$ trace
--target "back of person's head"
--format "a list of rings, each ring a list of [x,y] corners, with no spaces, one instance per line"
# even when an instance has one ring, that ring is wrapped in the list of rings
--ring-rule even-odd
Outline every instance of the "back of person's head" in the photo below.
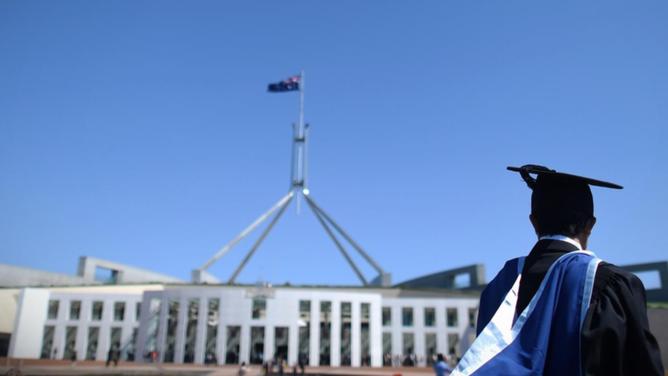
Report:
[[[531,202],[531,213],[538,235],[562,235],[573,237],[583,232],[590,221],[594,220],[594,211],[593,198],[589,185],[581,181],[560,176],[540,175],[534,184]]]
[[[445,358],[443,354],[442,353],[438,353],[437,356],[437,360],[438,362],[445,361]]]

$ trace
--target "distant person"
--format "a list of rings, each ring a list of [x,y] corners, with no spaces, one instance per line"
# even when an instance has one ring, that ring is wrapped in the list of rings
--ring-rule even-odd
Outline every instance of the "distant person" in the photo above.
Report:
[[[205,363],[206,365],[217,364],[217,358],[214,352],[207,352],[206,356],[205,357]]]
[[[444,356],[440,353],[439,352],[436,356],[436,361],[434,364],[434,373],[438,376],[448,376],[452,370],[446,361]]]
[[[54,347],[52,354],[52,359],[56,360],[57,359],[57,355],[58,351],[57,347]]]
[[[107,356],[105,367],[109,367],[110,363],[114,362],[114,366],[115,368],[118,364],[119,359],[120,355],[120,351],[117,347],[116,345],[112,345],[109,350]]]
[[[298,362],[298,365],[300,370],[300,374],[303,375],[304,375],[305,369],[306,357],[304,354],[300,354]]]
[[[237,376],[244,376],[246,375],[248,370],[247,371],[246,363],[244,362],[242,362],[240,366],[237,374],[239,375]]]
[[[134,361],[135,357],[135,349],[131,349],[133,348],[126,350],[126,357],[127,361]]]
[[[528,256],[509,260],[495,278],[489,283],[481,294],[477,324],[477,337],[454,370],[452,375],[572,375],[619,376],[624,375],[663,376],[664,372],[657,341],[649,330],[644,287],[635,275],[611,264],[603,262],[586,249],[589,237],[596,222],[591,186],[621,189],[620,185],[559,172],[537,165],[507,168],[518,173],[532,191],[530,220],[538,239]],[[618,232],[630,238],[635,236],[622,227]],[[585,158],[588,151],[571,151]]]
[[[284,374],[284,367],[285,363],[283,359],[280,356],[277,360],[277,364],[278,372],[279,376],[283,376]]]
[[[107,353],[107,357],[105,365],[105,367],[109,367],[110,363],[112,362],[113,354],[113,347],[114,346],[110,347]]]

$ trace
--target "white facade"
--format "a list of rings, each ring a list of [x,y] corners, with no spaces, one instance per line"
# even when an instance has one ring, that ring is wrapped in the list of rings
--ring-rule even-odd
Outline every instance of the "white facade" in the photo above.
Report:
[[[284,357],[291,366],[302,359],[310,365],[353,366],[382,366],[387,359],[412,355],[419,365],[424,365],[428,357],[436,352],[447,354],[451,352],[461,353],[462,349],[453,350],[453,341],[464,343],[478,303],[476,295],[458,295],[448,291],[430,292],[386,288],[324,287],[193,285],[125,285],[61,288],[23,289],[19,305],[9,356],[36,358],[42,357],[69,358],[76,352],[76,359],[106,359],[114,335],[119,344],[123,357],[147,362],[152,351],[159,361],[178,363],[247,363],[267,361],[276,356]],[[124,306],[122,318],[116,308]],[[383,318],[383,310],[392,314]]]
[[[449,298],[389,298],[383,299],[383,306],[390,311],[389,323],[383,322],[382,331],[386,336],[390,336],[391,349],[388,353],[393,355],[393,358],[411,353],[416,355],[418,365],[426,365],[429,356],[438,353],[458,356],[464,353],[469,344],[467,340],[470,335],[471,330],[476,325],[478,298],[451,297]],[[426,341],[429,334],[435,335],[435,351],[430,355],[427,349]],[[414,351],[408,351],[404,343],[406,335],[413,338]],[[406,322],[404,312],[412,314],[412,323]],[[427,322],[428,311],[432,318],[431,322]],[[449,318],[448,312],[455,314]]]
[[[156,285],[138,285],[134,286],[99,286],[64,288],[27,288],[21,290],[9,352],[9,357],[33,358],[70,359],[74,356],[78,360],[97,360],[106,359],[111,343],[112,332],[119,335],[123,357],[127,359],[128,347],[133,345],[132,337],[139,324],[139,319],[136,315],[137,308],[141,305],[143,293],[148,290],[163,288]],[[97,330],[97,346],[89,343],[90,329]],[[94,314],[93,306],[101,308],[99,316]],[[78,316],[72,312],[73,305],[78,305]],[[122,307],[122,316],[114,310]],[[71,337],[68,342],[68,330]],[[53,335],[45,335],[50,331]]]
[[[19,333],[22,335],[14,335],[10,343],[9,354],[14,357],[23,358],[36,358],[41,346],[42,334],[43,326],[35,324],[45,322],[47,315],[47,310],[43,309],[48,301],[49,294],[47,290],[25,288],[18,294],[17,311],[14,320],[14,333]]]

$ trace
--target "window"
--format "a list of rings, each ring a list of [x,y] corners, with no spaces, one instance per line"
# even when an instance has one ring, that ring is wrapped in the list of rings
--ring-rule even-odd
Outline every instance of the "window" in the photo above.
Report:
[[[300,319],[306,322],[310,321],[311,313],[311,302],[307,300],[300,300],[299,303],[299,313]]]
[[[403,345],[402,352],[403,358],[402,362],[403,366],[411,366],[411,367],[416,365],[417,358],[415,352],[414,340],[415,341],[414,333],[402,333]]]
[[[94,301],[92,305],[92,312],[91,316],[93,321],[98,321],[102,320],[103,310],[103,302],[101,301]]]
[[[170,363],[174,362],[176,341],[176,334],[177,324],[180,306],[180,302],[176,300],[171,300],[168,304],[167,322],[166,335],[165,341],[163,362]]]
[[[194,363],[196,337],[198,317],[199,313],[199,299],[194,298],[189,300],[188,304],[186,332],[184,359],[183,360],[184,363]]]
[[[299,318],[300,316],[299,325],[298,350],[298,361],[300,361],[304,364],[309,364],[310,350],[310,331],[311,309],[311,302],[307,300],[301,300],[299,303]]]
[[[56,327],[48,325],[44,327],[44,330],[40,358],[43,359],[51,359],[51,358],[55,359],[57,354],[55,353],[56,349],[53,349],[53,344],[55,328]],[[52,354],[52,348],[53,350],[53,357]]]
[[[469,326],[472,328],[474,328],[476,324],[476,320],[477,310],[476,308],[469,308],[468,310],[468,314]]]
[[[114,305],[114,321],[122,321],[124,320],[125,312],[125,302],[115,302]]]
[[[320,341],[319,364],[322,366],[326,366],[330,365],[331,345],[331,301],[322,301],[320,304]]]
[[[71,301],[70,304],[70,320],[79,320],[80,316],[81,306],[81,301],[76,300],[78,301]]]
[[[264,346],[265,338],[264,340],[265,331],[265,327],[251,327],[250,350],[250,364],[262,364],[264,359]]]
[[[433,327],[437,324],[434,322],[436,321],[436,317],[435,308],[431,307],[426,307],[424,310],[424,325],[427,327]]]
[[[451,356],[455,357],[459,355],[457,350],[459,343],[459,335],[454,333],[450,334],[448,334],[448,354]]]
[[[57,300],[49,300],[48,311],[48,319],[57,319],[59,308],[59,301]]]
[[[218,364],[218,360],[216,358],[216,344],[218,332],[219,316],[219,298],[211,298],[208,302],[208,307],[205,348],[205,364]]]
[[[340,346],[341,366],[351,366],[351,332],[352,326],[351,302],[341,302],[341,321]]]
[[[132,332],[132,336],[130,342],[126,347],[126,360],[130,361],[134,361],[135,359],[136,348],[137,344],[138,334],[138,328],[133,328]]]
[[[370,317],[370,303],[361,303],[361,366],[370,366],[371,361],[370,350],[370,335],[369,331]]]
[[[77,354],[76,352],[76,348],[77,326],[68,326],[66,328],[65,349],[63,359],[68,360],[72,360],[76,359]]]
[[[135,319],[138,323],[140,321],[141,307],[141,302],[136,302],[135,309]]]
[[[404,333],[402,334],[403,340],[403,355],[405,356],[409,356],[414,354],[414,333]]]
[[[86,360],[95,360],[96,358],[98,346],[99,336],[99,327],[88,327],[88,337],[86,353]]]
[[[252,318],[255,319],[264,319],[266,315],[266,299],[263,297],[257,297],[252,299]]]
[[[158,298],[154,298],[149,301],[149,306],[147,323],[145,348],[146,352],[151,353],[157,350],[157,337],[159,326],[159,319],[162,301]]]
[[[382,307],[382,325],[385,326],[391,326],[391,307]]]
[[[406,327],[410,327],[413,326],[413,308],[411,307],[403,307],[402,310],[402,325]]]
[[[435,361],[437,350],[437,338],[436,333],[425,333],[425,351],[427,363],[428,366],[432,366]]]
[[[457,310],[456,308],[447,308],[446,312],[447,320],[447,326],[450,327],[457,327],[458,325]]]
[[[383,366],[392,366],[392,332],[383,332],[382,336],[383,356]]]
[[[287,362],[289,338],[289,327],[275,327],[274,334],[274,357],[279,361],[285,361]]]
[[[227,326],[226,351],[225,364],[239,364],[240,346],[240,339],[241,330],[240,326]]]
[[[121,344],[122,328],[120,327],[113,327],[111,328],[110,337],[110,342],[109,342],[112,349],[121,350]]]

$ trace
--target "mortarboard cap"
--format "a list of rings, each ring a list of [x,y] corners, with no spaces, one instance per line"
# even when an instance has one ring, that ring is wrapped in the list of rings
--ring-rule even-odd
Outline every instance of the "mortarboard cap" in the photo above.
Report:
[[[573,223],[583,218],[593,217],[594,211],[593,198],[591,193],[590,186],[597,186],[616,189],[622,189],[623,187],[613,183],[556,171],[540,165],[525,165],[521,167],[506,167],[511,171],[518,172],[532,191],[531,206],[533,214],[540,217],[544,221],[559,223]],[[535,179],[532,175],[536,175]]]
[[[507,169],[511,171],[518,172],[529,187],[533,190],[537,179],[542,176],[548,176],[560,178],[566,181],[571,181],[574,183],[584,183],[591,186],[597,186],[616,189],[623,189],[623,186],[608,182],[599,180],[556,171],[540,165],[525,165],[521,167],[514,167],[508,166]],[[534,179],[530,174],[536,174],[538,178]]]

